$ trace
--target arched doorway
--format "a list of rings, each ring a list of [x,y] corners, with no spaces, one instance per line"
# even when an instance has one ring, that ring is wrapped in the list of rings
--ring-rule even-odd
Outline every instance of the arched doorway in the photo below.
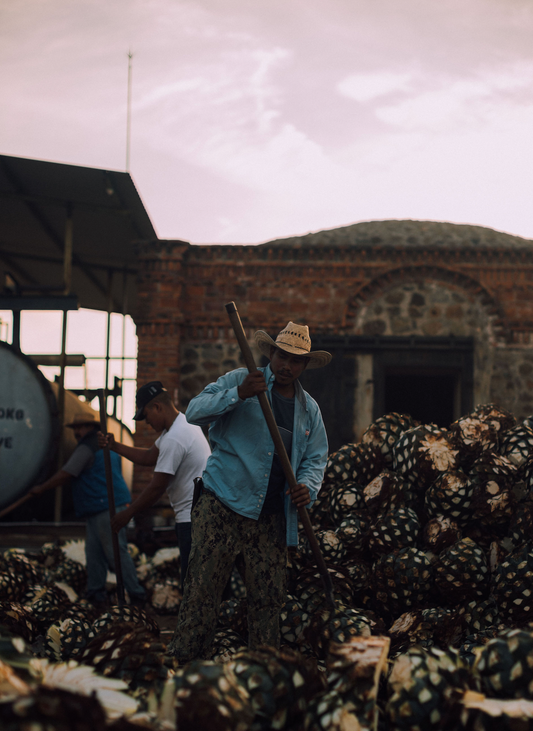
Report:
[[[359,438],[370,422],[389,411],[408,413],[423,423],[435,423],[446,428],[453,421],[471,410],[475,404],[487,401],[490,393],[491,355],[495,337],[493,303],[487,304],[487,293],[475,292],[474,281],[455,283],[424,278],[428,275],[450,277],[452,272],[434,270],[413,272],[414,268],[402,273],[400,269],[371,284],[362,298],[361,293],[349,304],[351,333],[336,337],[313,337],[313,345],[331,351],[335,358],[323,373],[310,371],[304,374],[303,384],[318,401],[324,415],[332,449]]]

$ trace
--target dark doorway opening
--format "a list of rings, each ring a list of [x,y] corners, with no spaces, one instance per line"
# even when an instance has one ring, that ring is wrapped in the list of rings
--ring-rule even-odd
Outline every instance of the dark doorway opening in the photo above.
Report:
[[[382,344],[382,348],[373,353],[374,401],[374,418],[393,411],[407,413],[422,423],[436,423],[439,427],[448,428],[451,423],[469,412],[473,405],[473,343],[471,339],[415,338],[405,342],[391,338]]]
[[[335,451],[343,445],[353,441],[354,433],[355,365],[355,357],[353,353],[333,350],[334,357],[329,365],[322,369],[313,369],[304,371],[301,378],[302,385],[317,402],[320,408],[327,432],[330,451]]]
[[[394,412],[407,413],[423,424],[434,423],[446,429],[454,419],[457,412],[457,402],[459,383],[458,375],[451,373],[436,373],[406,372],[402,373],[389,372],[385,374],[384,394],[385,408],[386,413]]]
[[[357,417],[356,409],[360,409],[365,413],[370,412],[368,422],[392,411],[408,413],[423,423],[435,423],[443,428],[473,409],[473,362],[474,344],[472,338],[409,336],[404,337],[344,336],[327,336],[313,335],[313,349],[324,349],[334,354],[331,363],[323,369],[305,371],[301,379],[303,387],[318,401],[325,422],[331,452],[343,445],[360,438],[361,434],[355,433]],[[359,355],[372,356],[371,379],[365,380],[359,371],[358,359]],[[359,400],[356,407],[356,389]]]

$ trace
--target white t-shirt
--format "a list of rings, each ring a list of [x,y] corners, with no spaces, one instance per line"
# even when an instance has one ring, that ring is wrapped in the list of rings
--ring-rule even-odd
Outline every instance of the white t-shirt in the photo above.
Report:
[[[175,513],[176,523],[189,522],[191,518],[191,508],[194,485],[193,479],[202,476],[210,453],[210,447],[200,427],[188,423],[184,414],[180,412],[168,431],[164,430],[154,444],[160,450],[154,472],[169,474],[173,476],[166,490]]]

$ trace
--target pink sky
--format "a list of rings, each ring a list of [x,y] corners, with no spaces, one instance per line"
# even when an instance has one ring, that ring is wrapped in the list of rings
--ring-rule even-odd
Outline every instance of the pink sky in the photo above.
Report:
[[[127,53],[133,51],[133,114],[130,170],[159,236],[201,243],[252,243],[371,219],[414,218],[480,224],[533,239],[532,171],[533,167],[533,2],[527,0],[114,0],[3,0],[0,9],[0,153],[120,170],[125,168]]]
[[[479,224],[533,239],[533,3],[529,0],[81,0],[2,0],[0,7],[0,153],[119,170],[126,168],[127,53],[133,51],[132,145],[130,171],[159,236],[201,243],[253,243],[372,219],[411,218]],[[60,325],[55,313],[27,314],[23,320],[22,345],[26,352],[59,352]],[[71,314],[68,352],[87,351],[102,339],[104,315]],[[66,384],[76,388],[83,373],[68,368]],[[102,386],[100,373],[88,374],[89,386]],[[130,421],[134,402],[131,394],[126,408]],[[75,342],[75,332],[83,333],[83,343]],[[128,350],[135,351],[133,331]]]

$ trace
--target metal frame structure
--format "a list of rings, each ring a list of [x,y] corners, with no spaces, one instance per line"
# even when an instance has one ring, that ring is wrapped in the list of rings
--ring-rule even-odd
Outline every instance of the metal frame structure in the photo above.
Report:
[[[67,363],[66,340],[68,311],[83,307],[107,312],[106,370],[106,390],[109,376],[111,312],[135,315],[137,266],[136,243],[158,238],[129,173],[120,172],[0,155],[0,310],[11,310],[13,314],[13,346],[20,350],[20,314],[22,310],[59,310],[63,312],[62,325],[58,405],[60,424],[64,414],[64,376]],[[61,494],[56,493],[56,514],[59,520]],[[57,461],[62,464],[61,452]]]

